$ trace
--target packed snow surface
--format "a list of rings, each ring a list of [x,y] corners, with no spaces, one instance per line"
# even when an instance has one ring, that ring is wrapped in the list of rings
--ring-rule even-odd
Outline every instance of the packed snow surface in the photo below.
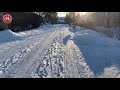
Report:
[[[17,33],[13,32],[10,30],[0,31],[0,77],[3,78],[13,78],[11,77],[17,78],[21,77],[28,78],[105,78],[110,78],[115,77],[119,78],[120,76],[120,41],[118,40],[113,39],[109,38],[104,35],[91,30],[79,27],[74,28],[68,25],[63,24],[59,24],[55,25],[46,24],[35,29],[21,32]]]

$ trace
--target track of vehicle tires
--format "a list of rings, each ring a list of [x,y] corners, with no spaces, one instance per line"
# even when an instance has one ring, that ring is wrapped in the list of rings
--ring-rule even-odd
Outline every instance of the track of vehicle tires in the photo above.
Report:
[[[5,78],[83,78],[94,77],[94,75],[92,71],[90,71],[89,67],[86,63],[82,55],[77,47],[72,40],[69,40],[69,37],[65,44],[64,38],[65,38],[69,35],[71,35],[71,32],[66,28],[67,29],[62,29],[49,32],[42,35],[37,35],[30,38],[34,38],[33,40],[29,39],[31,40],[31,44],[26,48],[21,51],[22,52],[17,53],[13,56],[4,61],[1,65],[3,73],[0,77]],[[40,38],[38,41],[33,42],[35,38]],[[43,36],[45,37],[42,37]]]

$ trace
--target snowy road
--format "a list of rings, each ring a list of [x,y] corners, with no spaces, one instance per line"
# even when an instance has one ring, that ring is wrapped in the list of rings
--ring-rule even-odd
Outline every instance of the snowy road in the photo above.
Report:
[[[41,27],[35,30],[28,31],[26,32],[22,32],[17,34],[10,31],[2,32],[5,34],[10,35],[12,39],[10,40],[5,36],[6,41],[1,40],[0,45],[0,77],[3,78],[86,78],[107,77],[119,77],[120,75],[120,71],[118,67],[120,66],[119,61],[119,51],[120,42],[116,40],[112,40],[104,36],[93,31],[81,28],[77,28],[77,32],[71,32],[68,25],[53,25],[42,27]],[[113,53],[109,53],[109,51],[111,52]],[[105,53],[101,52],[104,51]],[[18,38],[20,37],[21,39]]]
[[[30,67],[26,65],[32,65],[30,64],[34,62],[28,60],[34,56],[34,55],[41,46],[41,45],[48,36],[49,35],[53,32],[49,32],[47,33],[33,37],[29,39],[22,41],[19,42],[21,43],[13,44],[12,43],[12,48],[11,46],[10,48],[8,44],[8,49],[9,50],[9,47],[11,50],[10,51],[7,51],[6,49],[6,53],[9,53],[3,58],[8,57],[9,57],[8,59],[3,62],[4,63],[4,62],[7,64],[4,64],[4,67],[6,66],[7,67],[2,69],[2,70],[4,73],[3,75],[6,77],[10,77],[15,76],[16,78],[16,74],[17,74],[22,71],[22,75],[24,75],[24,72],[26,71],[25,69]],[[19,49],[20,47],[20,51],[18,51]],[[18,76],[21,75],[20,73]],[[18,47],[15,46],[17,45]]]
[[[31,37],[28,39],[26,39],[22,41],[17,42],[13,42],[10,44],[10,43],[7,45],[5,46],[3,43],[3,47],[1,46],[2,47],[0,48],[4,48],[4,52],[9,53],[7,54],[5,55],[7,56],[0,56],[4,58],[6,57],[8,58],[4,60],[1,64],[1,75],[2,73],[1,77],[30,77],[31,74],[35,72],[35,70],[41,61],[42,57],[43,57],[46,50],[49,49],[49,48],[53,42],[54,39],[60,34],[62,29],[60,30],[52,31],[40,34],[40,35],[35,36]],[[18,53],[19,47],[21,51],[19,51]],[[11,45],[12,43],[12,46],[9,45]],[[18,47],[15,46],[17,45]],[[13,48],[13,52],[12,50]],[[11,51],[8,51],[9,50]]]
[[[95,77],[93,72],[91,71],[89,67],[85,61],[85,60],[81,52],[77,46],[76,46],[72,40],[69,40],[67,44],[64,49],[66,54],[65,56],[65,60],[66,64],[65,66],[66,70],[65,77],[76,78],[91,78]]]

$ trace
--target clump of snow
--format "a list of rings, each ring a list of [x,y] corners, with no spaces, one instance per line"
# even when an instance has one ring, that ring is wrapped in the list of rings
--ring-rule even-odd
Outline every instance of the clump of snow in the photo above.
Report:
[[[0,43],[4,43],[9,41],[20,40],[21,39],[19,35],[17,33],[13,32],[10,30],[4,30],[6,31],[1,31],[0,34]]]

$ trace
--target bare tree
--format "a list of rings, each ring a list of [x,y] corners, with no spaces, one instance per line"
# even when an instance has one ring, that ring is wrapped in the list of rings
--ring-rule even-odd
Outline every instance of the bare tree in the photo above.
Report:
[[[105,22],[107,27],[110,28],[110,24],[111,16],[111,12],[107,12],[103,13],[105,14]]]

